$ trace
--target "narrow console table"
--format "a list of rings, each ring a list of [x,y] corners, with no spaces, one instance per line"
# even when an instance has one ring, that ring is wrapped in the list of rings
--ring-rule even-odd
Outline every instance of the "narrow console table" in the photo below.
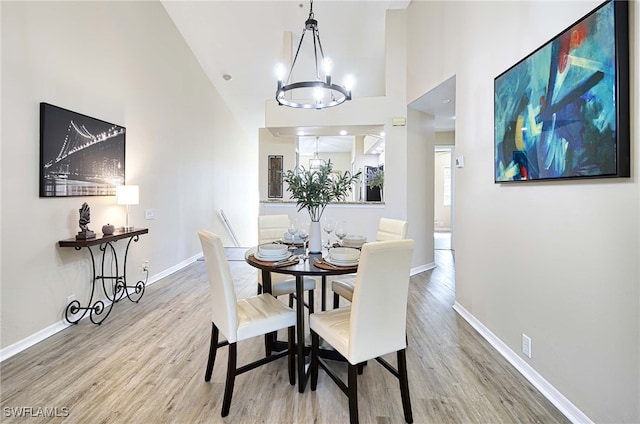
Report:
[[[140,235],[149,233],[147,228],[137,228],[130,231],[121,231],[115,232],[111,235],[97,235],[93,238],[78,240],[74,238],[58,241],[59,247],[72,247],[76,250],[80,250],[84,247],[88,248],[91,258],[93,275],[91,292],[88,306],[82,306],[78,300],[74,300],[68,304],[65,313],[65,318],[69,323],[76,324],[89,312],[91,321],[95,324],[101,324],[109,315],[115,303],[122,299],[125,295],[131,301],[137,303],[143,296],[148,275],[148,270],[146,270],[145,281],[139,280],[133,287],[126,284],[127,254],[132,241],[138,242]],[[121,239],[128,239],[123,259],[123,265],[122,274],[119,273],[118,257],[113,243]],[[104,293],[110,303],[107,310],[103,301],[98,299],[94,301],[94,296],[97,296],[96,288],[100,279]],[[96,258],[91,247],[97,245],[102,253],[101,266],[101,275],[96,275]],[[105,267],[105,257],[108,250],[111,254],[114,263],[109,265],[109,267]],[[106,281],[113,281],[112,290],[107,290]],[[106,271],[113,274],[113,265],[115,265],[115,275],[107,275]],[[128,289],[133,289],[131,294]]]

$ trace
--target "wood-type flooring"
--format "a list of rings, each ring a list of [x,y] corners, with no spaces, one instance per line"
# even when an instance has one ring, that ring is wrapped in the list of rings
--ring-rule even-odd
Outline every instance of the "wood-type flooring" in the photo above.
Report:
[[[205,383],[204,376],[211,327],[208,284],[204,262],[198,261],[148,287],[140,303],[134,304],[126,300],[119,302],[105,322],[98,327],[85,319],[1,363],[0,423],[270,423],[276,424],[297,423],[335,424],[348,422],[347,398],[324,372],[320,371],[317,391],[311,393],[309,385],[303,395],[288,383],[286,358],[237,376],[229,417],[220,417],[226,371],[227,347],[218,352],[211,383]],[[454,254],[448,250],[437,250],[436,255],[437,268],[412,276],[408,303],[408,348],[407,355],[410,391],[415,423],[565,423],[569,421],[453,310],[455,278]],[[397,380],[374,361],[370,361],[359,381],[359,410],[361,423],[387,424],[404,422]],[[257,271],[241,261],[229,261],[239,297],[255,294]],[[263,339],[259,337],[238,344],[238,363],[243,364],[264,354]],[[344,364],[334,363],[336,368],[346,374]],[[315,297],[319,311],[320,294],[317,289]],[[395,365],[395,354],[385,358]],[[32,417],[17,417],[18,412]],[[329,285],[327,299],[332,299]]]

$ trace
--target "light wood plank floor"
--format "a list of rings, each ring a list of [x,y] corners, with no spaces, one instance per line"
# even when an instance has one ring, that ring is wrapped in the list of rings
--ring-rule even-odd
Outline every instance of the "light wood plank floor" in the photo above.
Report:
[[[288,382],[285,358],[237,377],[230,416],[222,420],[220,413],[226,369],[226,348],[219,351],[211,383],[203,381],[210,333],[208,286],[204,263],[200,261],[150,286],[139,305],[124,301],[117,304],[111,316],[99,327],[86,320],[65,330],[1,363],[1,405],[0,420],[4,423],[57,423],[344,423],[349,421],[346,397],[321,370],[317,391],[300,394]],[[452,251],[436,251],[438,268],[412,277],[409,301],[408,330],[408,366],[414,419],[416,423],[564,423],[568,421],[464,321],[450,308],[454,301],[455,269]],[[359,403],[361,423],[404,423],[397,381],[374,361],[370,363],[359,380]],[[256,271],[240,261],[231,261],[232,271],[239,295],[252,295],[255,291]],[[9,413],[11,407],[52,408],[68,408],[68,417],[16,418]],[[262,337],[239,343],[239,364],[257,358],[263,351]]]

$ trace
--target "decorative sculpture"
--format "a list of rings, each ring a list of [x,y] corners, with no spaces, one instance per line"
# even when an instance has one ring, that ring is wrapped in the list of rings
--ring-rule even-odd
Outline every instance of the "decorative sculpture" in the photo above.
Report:
[[[76,236],[76,240],[82,240],[94,238],[96,237],[95,233],[88,228],[88,224],[90,221],[90,208],[86,202],[84,202],[79,210],[79,226],[81,230]]]

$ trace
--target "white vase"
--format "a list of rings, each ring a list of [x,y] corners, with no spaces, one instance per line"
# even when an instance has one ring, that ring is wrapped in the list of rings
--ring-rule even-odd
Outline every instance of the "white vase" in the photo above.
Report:
[[[322,249],[322,241],[321,226],[319,221],[311,221],[309,233],[309,253],[321,253]]]

